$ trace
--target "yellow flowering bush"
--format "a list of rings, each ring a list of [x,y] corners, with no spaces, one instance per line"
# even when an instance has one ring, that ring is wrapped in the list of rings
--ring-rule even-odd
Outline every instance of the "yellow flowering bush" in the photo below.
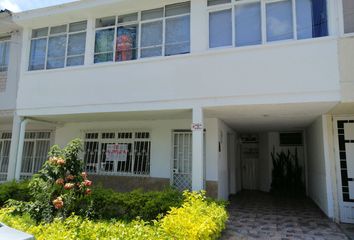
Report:
[[[131,222],[127,222],[112,220],[103,220],[95,221],[73,215],[65,219],[56,219],[50,223],[46,223],[38,224],[26,214],[21,216],[13,214],[14,209],[8,208],[0,209],[0,221],[9,226],[28,233],[34,235],[37,240],[93,240],[97,239],[120,240],[153,240],[157,239],[166,240],[176,240],[180,239],[193,240],[200,240],[217,239],[220,235],[225,226],[227,218],[227,214],[224,206],[212,201],[208,201],[205,197],[205,193],[194,193],[184,192],[185,200],[183,206],[179,208],[173,208],[166,216],[162,217],[158,220],[147,222],[137,219]]]

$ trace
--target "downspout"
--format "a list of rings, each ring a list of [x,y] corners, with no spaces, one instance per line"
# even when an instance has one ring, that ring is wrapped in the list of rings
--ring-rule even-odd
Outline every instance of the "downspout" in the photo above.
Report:
[[[22,165],[22,160],[24,144],[25,134],[26,126],[29,121],[30,120],[25,118],[25,119],[22,120],[20,126],[20,130],[18,144],[18,149],[16,158],[15,173],[15,180],[20,180],[20,177]]]

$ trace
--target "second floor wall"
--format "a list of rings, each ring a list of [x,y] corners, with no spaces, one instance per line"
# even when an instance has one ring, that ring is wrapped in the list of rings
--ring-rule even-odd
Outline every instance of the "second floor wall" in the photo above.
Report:
[[[18,109],[69,108],[73,106],[120,104],[143,102],[183,101],[197,99],[263,96],[312,95],[312,98],[298,98],[303,101],[324,99],[340,101],[340,94],[338,52],[337,36],[341,34],[337,20],[340,15],[337,2],[332,0],[252,0],[194,0],[190,2],[173,0],[159,1],[114,1],[104,0],[70,4],[59,7],[19,14],[16,21],[24,27],[21,75],[18,103]],[[53,93],[61,93],[61,97],[52,97]]]

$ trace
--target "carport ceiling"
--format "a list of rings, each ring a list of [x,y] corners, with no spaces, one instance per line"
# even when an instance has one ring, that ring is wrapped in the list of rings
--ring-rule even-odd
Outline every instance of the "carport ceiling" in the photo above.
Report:
[[[323,114],[327,113],[338,103],[328,102],[323,103],[315,103],[293,104],[282,104],[258,105],[236,106],[208,108],[205,112],[207,117],[215,117],[221,119],[233,129],[239,132],[251,132],[274,131],[281,131],[300,130],[305,128],[311,124],[314,120]]]

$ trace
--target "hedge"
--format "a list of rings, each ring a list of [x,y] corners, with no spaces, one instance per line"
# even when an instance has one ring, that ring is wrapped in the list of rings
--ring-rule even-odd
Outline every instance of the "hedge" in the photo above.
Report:
[[[224,205],[211,201],[206,200],[205,193],[192,193],[184,192],[184,204],[179,208],[173,208],[161,219],[148,222],[137,219],[128,223],[123,221],[109,220],[99,220],[95,221],[76,216],[72,216],[64,220],[56,219],[51,223],[37,225],[28,215],[19,216],[12,213],[14,209],[8,208],[0,209],[0,221],[14,228],[34,235],[37,240],[48,240],[52,239],[61,240],[82,240],[105,239],[130,240],[169,239],[208,240],[217,239],[225,227],[225,223],[227,219],[227,214]]]

